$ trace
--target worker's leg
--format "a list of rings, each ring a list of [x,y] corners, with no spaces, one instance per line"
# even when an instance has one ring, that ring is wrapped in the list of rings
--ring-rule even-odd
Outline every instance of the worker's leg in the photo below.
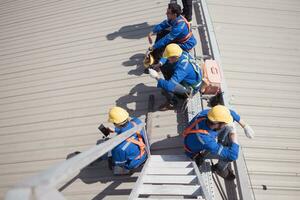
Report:
[[[192,0],[182,0],[183,8],[183,14],[184,16],[187,20],[188,21],[190,22],[192,19]]]
[[[230,137],[229,139],[229,134],[231,130],[230,127],[226,126],[221,130],[220,131],[218,135],[218,143],[222,144],[224,146],[230,146],[231,144]],[[229,165],[231,161],[226,159],[220,158],[217,165],[218,169],[222,171],[226,169]]]
[[[151,53],[154,58],[155,61],[154,64],[157,64],[162,56],[162,55],[164,51],[165,47],[161,47],[163,48],[156,49]],[[157,32],[155,43],[165,36],[171,32],[168,30],[164,30],[162,31],[158,33]]]
[[[170,80],[174,73],[174,65],[167,62],[167,63],[160,67],[160,69],[163,75],[165,80]]]

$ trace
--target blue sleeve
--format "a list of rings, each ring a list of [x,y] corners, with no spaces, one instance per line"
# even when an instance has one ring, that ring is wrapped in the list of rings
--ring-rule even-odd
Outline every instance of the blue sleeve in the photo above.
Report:
[[[160,48],[165,46],[175,39],[182,31],[184,27],[185,26],[181,24],[185,22],[182,22],[178,24],[174,27],[173,27],[171,32],[162,38],[153,45],[153,49],[155,49]]]
[[[112,155],[113,161],[116,166],[125,167],[127,164],[127,159],[125,151],[121,150],[122,149],[115,150],[113,149],[112,151]]]
[[[174,74],[173,75],[170,80],[159,79],[157,85],[157,87],[162,88],[168,91],[173,92],[174,92],[175,86],[181,82],[186,76],[187,75],[185,71],[179,68],[180,69],[175,70]]]
[[[240,115],[239,115],[234,111],[230,109],[231,116],[233,117],[234,121],[239,122],[241,118]]]
[[[232,161],[237,160],[239,152],[239,145],[235,143],[232,143],[230,147],[225,147],[222,145],[216,142],[213,138],[207,137],[205,137],[205,141],[204,148],[206,149],[214,155],[218,155],[222,158]]]
[[[115,131],[118,135],[119,134],[123,131],[119,128],[115,127]]]
[[[161,66],[165,64],[167,62],[167,58],[161,57],[159,62],[161,65]]]
[[[165,20],[159,24],[155,25],[152,31],[153,33],[157,33],[169,27],[170,25],[167,20]]]

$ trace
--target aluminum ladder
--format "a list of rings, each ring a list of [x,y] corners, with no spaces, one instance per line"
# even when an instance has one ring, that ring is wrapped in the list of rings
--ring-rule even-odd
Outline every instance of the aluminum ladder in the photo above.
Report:
[[[191,160],[184,155],[151,155],[146,162],[132,191],[129,198],[131,200],[138,200],[177,199],[214,199],[209,187],[210,187],[205,179],[207,178],[205,173],[200,173],[199,169],[195,162]]]

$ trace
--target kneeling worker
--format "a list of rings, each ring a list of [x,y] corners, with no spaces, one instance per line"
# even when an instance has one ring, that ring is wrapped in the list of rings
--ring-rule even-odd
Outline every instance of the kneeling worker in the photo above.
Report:
[[[202,79],[202,75],[201,70],[199,66],[196,62],[194,58],[187,52],[183,51],[177,44],[173,43],[167,46],[164,52],[162,62],[154,69],[149,69],[150,76],[158,81],[157,87],[163,89],[167,95],[167,102],[160,107],[161,111],[172,109],[177,104],[176,96],[181,96],[185,98],[191,94],[195,94],[199,90]],[[163,73],[165,79],[160,78],[157,72],[161,70]]]
[[[112,159],[114,170],[114,174],[126,174],[130,173],[130,170],[134,169],[140,166],[144,163],[147,158],[147,154],[145,149],[145,145],[144,132],[142,131],[138,131],[129,138],[117,146],[112,150]],[[108,121],[114,124],[116,133],[121,134],[126,131],[143,122],[137,118],[130,119],[127,111],[120,107],[114,107],[109,110],[109,117]]]
[[[213,171],[225,179],[229,180],[233,180],[235,176],[232,171],[228,168],[230,162],[237,160],[239,152],[239,146],[237,138],[237,134],[234,126],[232,121],[237,121],[244,129],[246,136],[250,138],[254,137],[254,132],[249,125],[245,124],[237,113],[233,111],[228,109],[222,105],[218,105],[209,110],[204,110],[197,115],[193,119],[185,130],[183,134],[184,140],[184,147],[186,154],[200,164],[202,164],[198,162],[202,162],[205,158],[219,159],[218,163],[212,167]]]

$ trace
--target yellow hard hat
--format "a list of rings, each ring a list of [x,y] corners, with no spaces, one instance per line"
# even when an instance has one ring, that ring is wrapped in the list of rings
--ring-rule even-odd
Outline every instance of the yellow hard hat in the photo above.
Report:
[[[120,107],[114,106],[116,107],[111,108],[109,111],[109,116],[108,121],[112,123],[119,124],[120,124],[129,118],[129,116],[128,112],[124,109]]]
[[[208,119],[213,122],[223,122],[228,124],[229,123],[233,122],[233,117],[232,117],[230,112],[229,109],[222,105],[216,105],[218,106],[214,106],[208,113]]]
[[[167,58],[172,57],[180,57],[183,51],[178,44],[172,43],[168,45],[167,45],[163,54],[163,57]]]
[[[149,55],[145,57],[143,63],[145,68],[148,68],[149,66],[154,64],[154,59],[152,55],[150,53]]]

